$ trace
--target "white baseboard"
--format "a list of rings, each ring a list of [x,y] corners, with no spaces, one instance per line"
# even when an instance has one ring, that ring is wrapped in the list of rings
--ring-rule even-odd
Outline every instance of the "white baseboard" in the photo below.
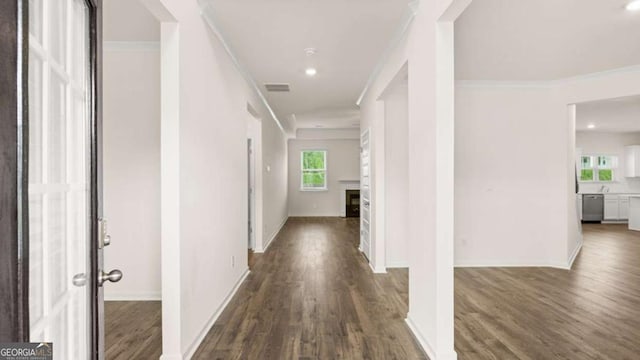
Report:
[[[574,250],[570,258],[569,259],[567,266],[567,270],[571,270],[574,262],[581,250],[583,245],[583,242],[579,242],[575,249]]]
[[[534,267],[538,268],[543,267],[550,268],[567,269],[567,264],[536,263],[520,263],[482,262],[472,263],[458,263],[453,266],[456,268],[491,268],[498,267],[515,268],[522,267],[520,268],[530,267]]]
[[[165,354],[161,355],[159,359],[162,360],[183,360],[183,357],[180,355],[163,355]]]
[[[211,317],[204,328],[199,334],[196,339],[189,347],[185,354],[182,358],[187,360],[191,359],[202,342],[221,314],[222,313],[238,290],[241,285],[249,274],[250,270],[247,268],[245,272],[239,278],[234,287],[226,297],[223,302],[215,313]],[[167,360],[172,359],[174,358],[167,358]],[[165,360],[163,357],[161,360]]]
[[[296,217],[323,218],[345,218],[344,216],[340,216],[340,214],[332,213],[324,214],[312,213],[310,214],[289,214],[289,217]]]
[[[414,337],[427,355],[430,360],[436,360],[435,353],[432,348],[428,341],[424,338],[411,318],[408,314],[405,322],[409,328],[412,333]]]
[[[374,268],[374,266],[370,263],[372,262],[368,262],[371,269],[374,274],[385,274],[387,273],[386,268],[383,267],[379,268]]]
[[[262,249],[257,248],[253,251],[256,253],[264,253],[270,245],[280,232],[290,217],[288,216],[284,218],[284,219],[278,227],[276,231],[270,236],[268,241],[265,245],[264,243]]]
[[[411,318],[410,314],[408,314],[405,322],[416,339],[429,358],[431,360],[457,360],[457,354],[452,348],[452,352],[447,352],[443,354],[436,354],[431,345],[418,329],[418,328]]]
[[[105,291],[104,300],[107,301],[161,301],[162,297],[160,292],[138,293],[111,293],[107,294]]]

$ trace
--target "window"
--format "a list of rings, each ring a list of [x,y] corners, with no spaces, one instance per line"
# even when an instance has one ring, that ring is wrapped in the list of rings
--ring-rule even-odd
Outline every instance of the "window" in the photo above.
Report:
[[[306,150],[301,152],[301,190],[307,191],[327,190],[326,173],[326,151],[322,150]]]
[[[618,159],[616,156],[597,155],[595,156],[581,156],[580,181],[583,182],[613,182],[615,179],[614,174],[617,167]]]

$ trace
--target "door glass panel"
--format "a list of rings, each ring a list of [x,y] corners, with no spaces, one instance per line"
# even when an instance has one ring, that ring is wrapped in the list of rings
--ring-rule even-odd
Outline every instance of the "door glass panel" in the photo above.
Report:
[[[90,277],[88,264],[89,224],[89,139],[90,120],[88,82],[89,35],[88,10],[85,0],[60,0],[52,1],[30,0],[29,16],[31,33],[29,75],[29,143],[30,295],[31,342],[53,342],[54,359],[89,359],[89,285],[75,286],[71,279],[78,274]]]
[[[42,30],[43,21],[42,23],[43,15],[43,0],[29,0],[29,4],[30,20],[29,25],[30,33],[35,39],[38,43],[42,44],[42,36],[43,28]]]
[[[68,38],[67,19],[68,13],[67,0],[57,0],[55,1],[48,1],[46,11],[48,11],[49,24],[49,28],[44,30],[48,33],[48,52],[51,56],[54,64],[64,68],[66,64],[66,51],[68,43]]]
[[[48,159],[47,179],[50,184],[60,184],[64,183],[65,177],[65,135],[67,115],[65,110],[66,100],[66,89],[68,84],[54,71],[50,71],[50,84],[49,99],[48,126],[47,135],[48,139],[47,153]]]
[[[29,285],[30,297],[34,299],[43,299],[44,295],[43,287],[44,283],[42,276],[44,274],[43,269],[43,233],[42,229],[43,221],[42,213],[43,209],[43,199],[42,195],[33,195],[29,197],[29,210],[30,214],[29,233],[30,244],[29,246],[30,266],[29,270],[31,275]],[[43,313],[43,301],[30,301],[30,318],[31,324],[36,324],[42,319]]]
[[[29,59],[29,101],[30,105],[29,110],[29,136],[30,148],[34,150],[41,150],[29,153],[29,178],[32,183],[40,183],[42,179],[42,152],[40,147],[42,143],[42,104],[43,100],[42,96],[43,90],[43,62],[38,55],[31,52]]]

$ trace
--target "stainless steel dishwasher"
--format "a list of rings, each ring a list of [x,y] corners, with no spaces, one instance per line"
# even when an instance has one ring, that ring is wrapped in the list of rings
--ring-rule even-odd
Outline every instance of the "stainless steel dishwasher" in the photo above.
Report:
[[[602,221],[604,217],[604,194],[583,194],[583,221]]]

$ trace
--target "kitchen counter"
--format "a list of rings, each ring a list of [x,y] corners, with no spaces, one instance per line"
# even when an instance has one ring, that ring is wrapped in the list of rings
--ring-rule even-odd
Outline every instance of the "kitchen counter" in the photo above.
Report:
[[[629,212],[629,230],[640,231],[640,195],[630,195]]]

